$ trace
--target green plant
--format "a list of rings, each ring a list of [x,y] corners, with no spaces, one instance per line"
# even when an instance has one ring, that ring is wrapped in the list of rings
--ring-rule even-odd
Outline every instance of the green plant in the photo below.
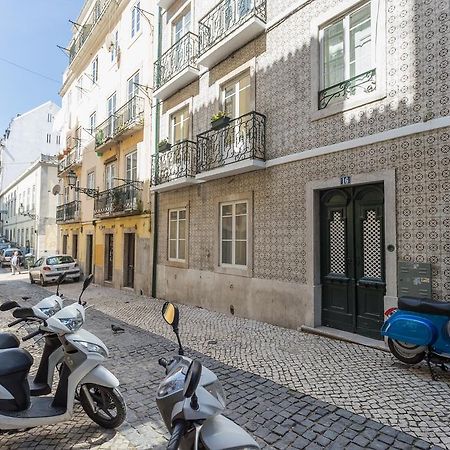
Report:
[[[215,114],[211,116],[211,122],[213,122],[222,118],[223,117],[227,117],[227,112],[225,111],[220,111]]]

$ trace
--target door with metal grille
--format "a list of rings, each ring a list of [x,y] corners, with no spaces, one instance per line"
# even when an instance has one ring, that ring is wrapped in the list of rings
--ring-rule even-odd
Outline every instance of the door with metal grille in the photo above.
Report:
[[[365,185],[356,187],[329,190],[321,193],[321,271],[322,293],[322,324],[331,327],[375,338],[380,340],[380,330],[383,320],[385,283],[384,242],[384,198],[382,185]]]

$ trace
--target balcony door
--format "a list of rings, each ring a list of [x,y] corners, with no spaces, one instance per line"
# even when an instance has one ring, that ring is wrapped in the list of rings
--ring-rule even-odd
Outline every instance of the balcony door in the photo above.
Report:
[[[114,188],[115,187],[116,167],[116,163],[115,161],[105,165],[105,190],[110,190]]]
[[[134,182],[138,181],[137,168],[137,151],[134,151],[126,155],[125,162],[125,170],[126,180],[129,182]],[[128,184],[125,189],[126,189],[126,205],[124,205],[126,209],[136,209],[137,205],[137,201],[136,188],[133,184]]]
[[[128,81],[128,104],[126,121],[132,120],[136,118],[137,114],[137,102],[136,98],[138,94],[139,88],[139,83],[140,75],[138,70]]]
[[[190,9],[187,10],[173,22],[172,29],[172,45],[179,41],[184,35],[190,31],[191,19],[191,13]]]
[[[109,121],[108,132],[108,136],[106,137],[112,137],[114,132],[115,122],[115,114],[117,106],[117,102],[116,93],[114,93],[108,98],[107,103],[107,110]]]

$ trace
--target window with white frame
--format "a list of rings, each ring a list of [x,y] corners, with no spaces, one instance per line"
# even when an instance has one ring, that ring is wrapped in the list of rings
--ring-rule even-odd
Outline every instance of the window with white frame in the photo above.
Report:
[[[187,106],[174,113],[170,117],[170,130],[171,134],[170,139],[173,144],[189,139],[190,123],[189,107]]]
[[[46,141],[47,143],[51,143],[51,134],[49,134],[47,133]]]
[[[116,162],[114,161],[105,165],[105,190],[109,190],[115,187],[116,167]]]
[[[111,60],[111,62],[113,62],[117,59],[119,48],[119,33],[117,29],[114,34],[113,40],[110,44]]]
[[[83,97],[83,76],[82,76],[78,78],[77,85],[78,97],[78,101],[82,101],[81,100]]]
[[[233,266],[246,267],[248,263],[248,205],[247,201],[237,201],[239,202],[222,203],[220,206],[220,262],[222,266]]]
[[[140,14],[141,16],[140,9],[140,1],[137,1],[132,8],[131,15],[131,36],[132,38],[139,33],[141,27],[140,20],[141,19]]]
[[[139,83],[140,75],[138,70],[133,76],[128,79],[128,100],[130,100],[134,97],[138,95]]]
[[[90,115],[89,119],[90,133],[93,135],[95,131],[96,127],[96,112],[94,112]]]
[[[60,135],[57,135],[56,138],[56,144],[60,145],[59,144],[61,143],[61,139]]]
[[[127,154],[125,159],[126,161],[125,172],[127,182],[128,181],[137,181],[137,151],[134,151],[128,154]]]
[[[319,109],[353,96],[363,95],[373,91],[375,87],[375,68],[374,29],[371,16],[371,1],[360,4],[356,7],[322,27],[319,32],[321,65],[320,76]]]
[[[222,88],[222,100],[223,108],[229,117],[236,118],[248,113],[251,109],[250,102],[250,76],[248,72],[238,78],[226,84]]]
[[[91,68],[91,75],[92,83],[95,84],[98,80],[98,56],[92,61]]]
[[[95,171],[90,171],[92,172],[87,173],[87,188],[90,189],[95,189]]]
[[[169,210],[169,226],[168,255],[168,259],[174,261],[186,261],[186,255],[186,209],[175,209],[173,210]]]
[[[191,19],[191,13],[190,8],[182,13],[172,24],[172,45],[179,41],[184,35],[190,31]]]

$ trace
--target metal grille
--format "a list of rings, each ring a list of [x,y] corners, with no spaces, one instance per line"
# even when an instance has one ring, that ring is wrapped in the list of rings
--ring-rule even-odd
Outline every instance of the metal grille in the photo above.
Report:
[[[340,211],[335,211],[332,216],[333,218],[329,225],[330,245],[330,273],[346,275],[346,263],[345,226],[345,222]]]
[[[364,275],[365,277],[382,278],[382,273],[381,260],[382,256],[381,249],[382,240],[381,227],[381,220],[376,218],[376,210],[370,210],[366,212],[366,217],[363,221],[363,261]]]

